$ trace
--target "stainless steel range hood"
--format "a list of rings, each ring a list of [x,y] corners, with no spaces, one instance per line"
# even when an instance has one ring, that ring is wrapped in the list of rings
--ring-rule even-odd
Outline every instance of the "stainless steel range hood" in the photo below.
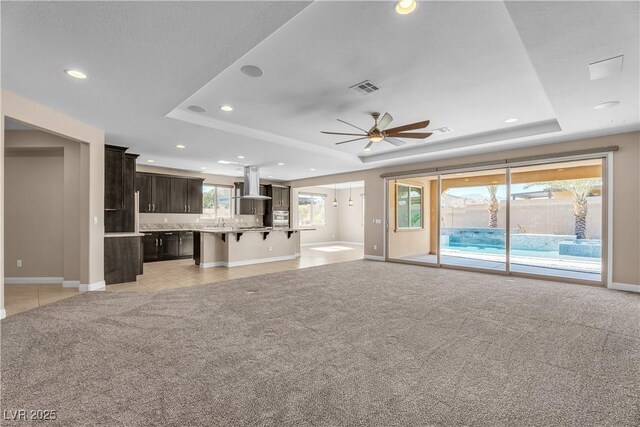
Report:
[[[242,198],[247,199],[251,199],[264,200],[271,199],[271,197],[265,196],[260,194],[259,169],[257,166],[244,166],[244,182],[243,193]]]

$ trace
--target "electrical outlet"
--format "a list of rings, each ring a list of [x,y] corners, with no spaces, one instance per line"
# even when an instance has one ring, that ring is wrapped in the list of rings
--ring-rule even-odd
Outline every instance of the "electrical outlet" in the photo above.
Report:
[[[272,248],[271,244],[268,248],[270,252],[271,252],[273,248]]]
[[[17,263],[17,267],[22,267],[22,260],[18,259],[16,265]]]
[[[164,223],[167,223],[168,222],[168,218],[164,218]]]
[[[197,223],[199,223],[199,218],[196,218],[195,221]]]
[[[374,250],[377,250],[377,245],[374,244],[373,247]]]

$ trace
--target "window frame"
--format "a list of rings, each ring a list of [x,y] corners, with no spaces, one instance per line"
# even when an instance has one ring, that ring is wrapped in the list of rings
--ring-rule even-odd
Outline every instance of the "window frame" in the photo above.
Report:
[[[308,192],[299,192],[297,195],[297,211],[296,211],[298,227],[305,228],[323,227],[327,225],[327,194]],[[324,211],[323,218],[324,220],[322,224],[317,224],[313,223],[313,219],[315,215],[314,205],[313,201],[310,205],[310,210],[311,224],[305,225],[300,224],[300,197],[301,195],[313,197],[319,197],[323,198],[324,202]]]
[[[424,219],[424,186],[405,183],[395,183],[396,187],[395,198],[395,231],[408,231],[421,230],[425,228]],[[407,222],[408,226],[402,228],[399,224],[400,215],[399,214],[399,187],[406,187],[408,190],[408,220]],[[420,193],[420,226],[412,226],[411,213],[412,200],[411,193],[412,189],[417,189]]]
[[[204,182],[203,185],[203,212],[201,218],[233,218],[235,213],[234,192],[234,185],[222,184],[208,183]],[[222,216],[218,215],[218,189],[221,188],[228,189],[230,193],[230,203],[230,211],[229,216]],[[213,208],[206,208],[204,205],[204,200],[205,188],[211,188],[215,189]],[[214,213],[205,213],[205,209],[214,210]]]

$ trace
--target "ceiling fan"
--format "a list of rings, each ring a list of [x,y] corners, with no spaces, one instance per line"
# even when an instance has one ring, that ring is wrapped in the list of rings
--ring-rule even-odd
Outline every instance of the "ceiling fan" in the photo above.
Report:
[[[357,138],[351,139],[345,141],[337,142],[336,145],[352,142],[365,139],[369,140],[363,151],[370,151],[373,143],[384,140],[396,146],[402,146],[407,142],[396,139],[396,137],[418,139],[425,139],[433,134],[429,132],[404,132],[406,131],[426,128],[430,122],[429,120],[414,123],[388,129],[385,128],[392,122],[393,118],[390,114],[386,113],[380,119],[380,113],[376,112],[371,114],[375,122],[374,126],[368,131],[345,121],[340,119],[336,119],[365,133],[364,134],[348,133],[320,131],[321,133],[334,135],[357,136]]]

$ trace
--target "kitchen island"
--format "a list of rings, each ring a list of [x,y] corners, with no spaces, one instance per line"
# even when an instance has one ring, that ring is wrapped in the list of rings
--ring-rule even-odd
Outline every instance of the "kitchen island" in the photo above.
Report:
[[[265,228],[227,229],[222,228],[200,229],[194,232],[194,258],[196,263],[200,268],[221,267],[231,267],[254,264],[293,259],[300,256],[300,232],[307,229],[281,228]]]

